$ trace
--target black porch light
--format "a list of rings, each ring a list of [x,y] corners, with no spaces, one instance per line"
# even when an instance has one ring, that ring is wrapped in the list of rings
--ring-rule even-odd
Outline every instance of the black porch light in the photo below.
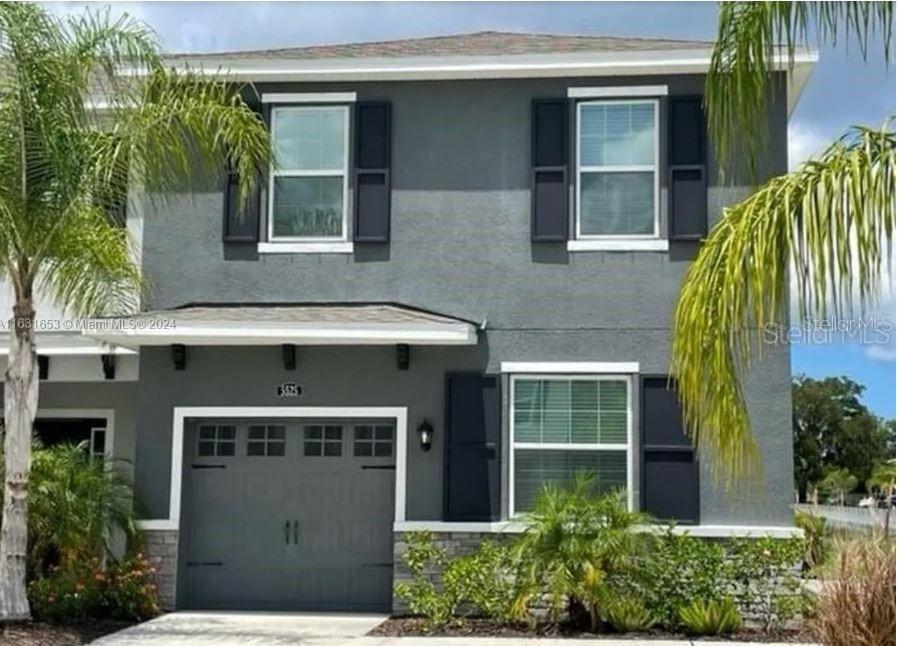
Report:
[[[417,432],[419,436],[421,448],[425,452],[430,450],[432,443],[434,429],[430,422],[426,418],[417,426]]]

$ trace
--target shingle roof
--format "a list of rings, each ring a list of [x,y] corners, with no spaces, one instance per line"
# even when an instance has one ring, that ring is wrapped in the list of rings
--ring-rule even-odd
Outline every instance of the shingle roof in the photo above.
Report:
[[[600,52],[647,51],[708,48],[713,44],[709,41],[576,35],[518,33],[494,31],[482,31],[473,33],[382,41],[245,51],[223,52],[204,54],[178,54],[174,58],[229,58],[336,59],[464,56],[484,56]]]

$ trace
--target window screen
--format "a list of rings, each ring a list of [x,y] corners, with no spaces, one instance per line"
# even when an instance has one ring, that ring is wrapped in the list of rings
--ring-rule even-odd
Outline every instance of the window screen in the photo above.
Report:
[[[577,113],[578,138],[577,171],[578,207],[577,228],[579,237],[626,236],[653,236],[657,234],[657,102],[651,101],[627,101],[585,102],[578,104]]]
[[[576,472],[587,472],[595,476],[596,493],[627,487],[628,478],[629,404],[629,380],[620,378],[574,377],[540,378],[514,377],[512,390],[513,456],[513,512],[529,510],[544,484],[562,484],[570,481]]]

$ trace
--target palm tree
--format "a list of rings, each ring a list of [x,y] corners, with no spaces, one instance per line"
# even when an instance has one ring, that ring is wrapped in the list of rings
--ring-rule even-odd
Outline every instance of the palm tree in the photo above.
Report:
[[[38,400],[34,317],[35,296],[50,295],[65,313],[74,316],[112,315],[132,311],[138,306],[142,281],[129,239],[115,212],[127,199],[129,178],[155,199],[216,177],[227,162],[240,176],[240,193],[246,199],[259,170],[270,162],[270,141],[262,120],[245,105],[239,88],[222,80],[210,81],[200,74],[165,69],[153,32],[126,16],[113,20],[108,13],[88,13],[79,18],[58,19],[34,4],[0,3],[0,267],[14,294],[9,359],[4,383],[5,483],[0,544],[0,623],[30,618],[26,594],[27,508],[31,434]]]
[[[724,210],[721,221],[713,228],[688,272],[676,307],[671,368],[676,377],[688,429],[700,451],[711,457],[716,476],[728,485],[746,476],[758,475],[758,453],[746,410],[741,381],[772,325],[788,320],[789,280],[794,281],[800,316],[847,315],[873,302],[880,291],[884,260],[891,244],[895,215],[895,138],[891,121],[880,129],[855,127],[819,155],[788,174],[771,179],[743,201]],[[856,41],[865,57],[873,48],[873,39],[880,38],[887,58],[890,45],[893,4],[884,2],[721,2],[717,38],[706,83],[705,102],[710,133],[724,172],[732,163],[733,142],[738,141],[741,160],[751,173],[767,138],[766,114],[774,92],[774,70],[794,65],[795,51],[814,42]]]

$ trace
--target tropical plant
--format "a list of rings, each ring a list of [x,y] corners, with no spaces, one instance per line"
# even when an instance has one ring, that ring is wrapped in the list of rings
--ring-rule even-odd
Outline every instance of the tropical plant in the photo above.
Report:
[[[656,620],[651,611],[646,608],[643,602],[632,596],[625,595],[616,595],[607,600],[604,610],[604,619],[612,626],[615,631],[623,633],[645,631],[655,626]]]
[[[679,617],[682,624],[690,634],[707,635],[720,635],[729,634],[739,630],[742,624],[742,617],[734,601],[730,597],[720,600],[710,600],[696,599],[679,610]]]
[[[892,494],[895,488],[895,480],[897,480],[897,474],[895,474],[895,460],[892,459],[887,462],[875,466],[869,478],[866,482],[867,489],[871,491],[877,491],[886,495]]]
[[[24,620],[30,616],[26,593],[27,527],[31,435],[38,399],[34,325],[36,296],[47,295],[68,315],[95,316],[134,311],[143,283],[127,232],[120,224],[120,207],[127,202],[129,178],[157,199],[213,179],[228,163],[239,175],[239,194],[246,200],[259,170],[269,163],[271,152],[268,132],[260,118],[243,102],[241,87],[197,73],[172,71],[165,66],[151,30],[127,17],[112,19],[109,13],[88,13],[80,18],[57,18],[35,3],[1,3],[0,8],[0,271],[14,294],[8,366],[4,379],[5,483],[0,544],[0,621]]]
[[[804,567],[810,569],[818,567],[827,562],[831,553],[830,539],[832,533],[824,517],[802,512],[795,512],[795,525],[803,530],[806,549],[803,561]]]
[[[102,461],[91,459],[85,444],[62,444],[34,450],[30,484],[28,528],[29,542],[28,564],[29,576],[45,575],[51,567],[68,567],[74,564],[107,557],[112,554],[111,540],[118,534],[123,535],[127,543],[134,544],[139,538],[134,515],[133,488],[121,469],[109,468]]]
[[[728,485],[759,473],[758,450],[750,428],[741,381],[764,343],[777,342],[782,334],[768,334],[788,319],[789,283],[794,283],[801,317],[844,313],[868,304],[879,294],[886,250],[891,244],[895,215],[895,139],[890,122],[880,129],[855,127],[815,158],[790,173],[770,179],[746,200],[725,209],[688,271],[675,312],[672,367],[691,438],[711,462],[716,477]],[[718,34],[706,83],[705,98],[710,132],[722,169],[733,163],[735,150],[753,168],[758,152],[765,148],[768,112],[778,67],[793,67],[795,51],[815,38],[823,43],[858,41],[864,55],[872,50],[871,37],[880,36],[886,53],[890,44],[893,4],[881,2],[729,2],[720,4]],[[789,281],[789,264],[794,267],[794,277]]]
[[[545,485],[537,496],[532,510],[524,517],[525,531],[514,547],[517,562],[521,564],[520,605],[546,592],[551,615],[556,618],[565,610],[575,622],[584,614],[591,631],[599,627],[603,607],[615,585],[625,581],[637,566],[640,555],[644,554],[649,544],[649,537],[643,533],[632,531],[634,526],[644,520],[644,515],[627,510],[624,493],[616,491],[596,497],[594,475],[581,473],[576,474],[569,486]]]
[[[449,621],[454,615],[462,599],[462,592],[459,580],[453,576],[445,577],[444,570],[449,561],[446,550],[435,543],[431,532],[413,532],[406,535],[405,540],[406,546],[401,558],[411,575],[410,581],[397,581],[394,587],[396,596],[406,604],[413,613],[424,616],[434,628]]]
[[[846,469],[840,468],[829,470],[823,479],[819,484],[819,488],[828,495],[837,495],[840,504],[844,506],[845,500],[845,494],[855,490],[859,480]]]
[[[841,542],[836,545],[837,563],[835,571],[825,579],[819,599],[818,611],[813,617],[811,625],[818,639],[826,646],[886,646],[895,644],[895,555],[893,539],[882,535],[874,535]]]

